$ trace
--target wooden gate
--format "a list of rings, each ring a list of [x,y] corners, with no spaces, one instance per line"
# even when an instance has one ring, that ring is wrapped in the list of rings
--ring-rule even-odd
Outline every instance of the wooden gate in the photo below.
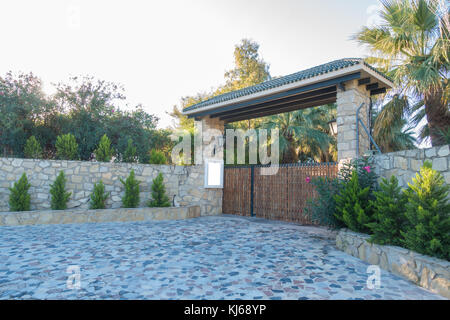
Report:
[[[277,173],[272,175],[261,175],[262,166],[241,166],[225,167],[224,176],[223,213],[247,216],[254,216],[269,219],[281,220],[303,224],[311,224],[310,218],[304,213],[304,209],[307,203],[307,199],[315,197],[316,193],[312,185],[306,179],[321,176],[336,177],[338,170],[337,163],[318,163],[314,164],[293,164],[279,165]]]

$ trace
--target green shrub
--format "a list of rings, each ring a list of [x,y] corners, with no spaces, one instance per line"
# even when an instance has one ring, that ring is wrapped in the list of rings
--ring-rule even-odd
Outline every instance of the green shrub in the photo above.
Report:
[[[405,205],[407,200],[398,184],[397,178],[393,175],[392,175],[389,180],[383,178],[380,186],[380,190],[375,192],[375,196],[376,200],[371,202],[374,212],[374,221],[368,224],[368,226],[372,234],[371,241],[381,244],[401,245],[400,237],[401,238],[400,230],[403,228],[405,221]]]
[[[90,200],[91,198],[90,205],[90,209],[105,209],[106,207],[106,201],[110,194],[105,192],[105,187],[102,181],[100,180],[99,182],[94,184],[94,188],[92,194],[91,192]]]
[[[113,155],[113,150],[111,147],[111,142],[109,138],[108,138],[106,134],[104,134],[100,140],[98,147],[94,152],[96,160],[102,162],[110,162],[111,159]]]
[[[126,180],[125,181],[121,179],[120,180],[124,186],[125,187],[125,191],[124,195],[122,199],[122,203],[124,208],[135,208],[139,206],[140,199],[140,195],[139,194],[140,190],[139,186],[140,182],[136,180],[134,170],[131,170],[130,174]]]
[[[24,149],[24,154],[26,158],[37,159],[43,158],[42,157],[42,147],[34,136],[31,136],[31,137],[27,139]]]
[[[344,184],[343,189],[333,197],[336,203],[336,210],[335,215],[337,219],[341,221],[350,229],[357,232],[368,232],[368,228],[366,225],[372,221],[372,214],[373,216],[372,208],[369,202],[370,187],[362,188],[359,183],[359,178],[356,170],[353,172],[350,180]]]
[[[403,238],[402,242],[405,247],[420,253],[450,260],[450,205],[447,198],[450,186],[445,183],[441,174],[433,169],[430,162],[426,161],[420,171],[409,185],[409,188],[405,192],[408,202],[406,205],[406,224],[405,231],[401,231]]]
[[[153,180],[152,189],[152,200],[148,202],[148,206],[151,207],[170,207],[171,204],[167,195],[166,194],[166,190],[163,181],[163,177],[162,173],[159,173],[157,177]]]
[[[56,148],[56,156],[58,159],[65,160],[77,160],[78,152],[78,145],[75,138],[72,134],[68,133],[70,134],[66,134],[58,136],[56,142],[55,146]]]
[[[375,173],[375,169],[373,164],[372,158],[368,157],[362,157],[360,158],[354,159],[349,162],[343,162],[342,166],[339,171],[338,176],[339,180],[345,185],[349,181],[351,180],[353,172],[356,171],[361,188],[369,187],[370,191],[369,196],[372,200],[376,199],[372,193],[378,189],[378,180],[379,176]]]
[[[343,223],[335,217],[334,213],[336,204],[333,196],[338,193],[340,183],[337,178],[321,177],[316,178],[312,178],[310,183],[314,186],[317,193],[318,194],[316,198],[308,199],[305,209],[306,214],[310,216],[313,222],[332,228],[338,228],[343,226]]]
[[[126,163],[130,163],[137,162],[137,158],[136,156],[137,150],[135,146],[133,145],[133,141],[130,137],[130,139],[128,139],[127,147],[124,152],[122,161]]]
[[[67,208],[67,203],[71,195],[71,193],[70,192],[66,192],[65,186],[66,182],[66,179],[63,171],[60,171],[60,172],[53,184],[50,185],[51,203],[51,209],[56,210],[63,210]]]
[[[150,153],[150,158],[149,163],[152,164],[166,164],[167,162],[167,160],[163,152],[156,150],[152,149]]]
[[[8,189],[10,190],[9,203],[10,211],[30,211],[30,196],[28,192],[31,185],[28,182],[27,177],[25,173],[23,173],[20,179],[16,182],[15,182],[13,187]]]

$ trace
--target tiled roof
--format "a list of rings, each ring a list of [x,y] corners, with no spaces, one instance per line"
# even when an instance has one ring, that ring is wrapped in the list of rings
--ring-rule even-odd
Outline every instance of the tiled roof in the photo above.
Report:
[[[367,66],[388,80],[391,81],[390,79],[380,72],[366,63],[360,58],[346,58],[337,60],[311,68],[288,75],[263,82],[259,84],[223,94],[214,97],[183,109],[183,111],[188,111],[214,104],[232,100],[244,96],[263,91],[310,78],[341,69],[353,66],[362,62]]]

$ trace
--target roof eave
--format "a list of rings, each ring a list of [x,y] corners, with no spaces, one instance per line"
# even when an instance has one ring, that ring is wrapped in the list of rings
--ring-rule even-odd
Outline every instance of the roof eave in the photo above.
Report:
[[[233,99],[186,111],[181,111],[185,115],[190,115],[238,103],[262,97],[271,95],[288,90],[328,80],[335,77],[363,71],[385,85],[389,89],[395,85],[391,81],[367,66],[366,66],[362,60],[361,63],[351,66],[322,74],[317,76],[291,83],[285,85],[244,96]]]

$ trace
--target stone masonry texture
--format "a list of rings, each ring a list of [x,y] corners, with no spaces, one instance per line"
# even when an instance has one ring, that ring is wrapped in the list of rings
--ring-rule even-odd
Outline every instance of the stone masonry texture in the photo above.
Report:
[[[25,172],[31,187],[29,191],[31,198],[31,210],[44,210],[50,208],[50,186],[61,170],[65,173],[67,180],[66,187],[68,191],[72,193],[68,206],[69,209],[74,208],[85,209],[89,208],[89,199],[95,183],[102,180],[105,185],[106,192],[110,193],[107,203],[107,208],[118,208],[122,205],[121,201],[124,191],[120,178],[125,180],[133,168],[137,179],[141,181],[140,188],[141,207],[145,207],[147,202],[151,197],[151,189],[152,181],[160,171],[163,175],[167,193],[172,203],[175,194],[175,206],[185,206],[198,205],[201,209],[201,215],[209,215],[220,214],[222,210],[222,189],[203,189],[204,179],[204,166],[196,166],[152,165],[144,164],[110,163],[81,161],[47,160],[8,158],[0,158],[0,211],[9,211],[8,201],[10,192],[8,188],[13,186],[14,182]]]
[[[445,183],[450,184],[450,145],[445,145],[426,149],[415,149],[377,155],[374,156],[374,163],[376,172],[382,177],[389,178],[394,175],[398,178],[400,186],[406,188],[419,171],[425,160],[432,162],[432,168],[440,172],[444,177]]]

